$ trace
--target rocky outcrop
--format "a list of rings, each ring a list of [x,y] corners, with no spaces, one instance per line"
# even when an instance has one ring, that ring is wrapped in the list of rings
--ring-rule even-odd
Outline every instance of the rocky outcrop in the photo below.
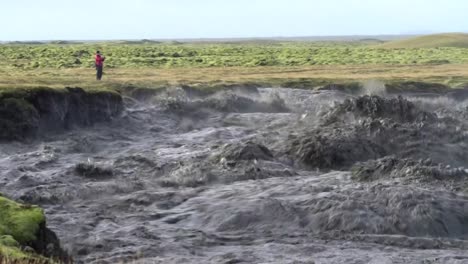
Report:
[[[105,90],[86,91],[80,88],[72,88],[68,87],[64,89],[58,89],[46,88],[12,89],[0,90],[0,140],[21,140],[27,138],[36,136],[46,132],[66,130],[75,127],[79,127],[92,125],[98,122],[108,121],[120,114],[123,109],[122,97],[116,92]]]

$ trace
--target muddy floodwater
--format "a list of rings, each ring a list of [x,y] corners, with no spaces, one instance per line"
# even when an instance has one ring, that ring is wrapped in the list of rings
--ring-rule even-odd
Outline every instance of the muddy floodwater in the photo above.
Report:
[[[331,90],[265,89],[251,91],[230,91],[204,96],[188,93],[181,89],[170,90],[143,101],[125,98],[126,110],[111,122],[61,133],[45,134],[31,142],[0,144],[0,192],[16,200],[39,205],[45,209],[48,227],[58,235],[64,248],[69,251],[77,263],[376,263],[468,263],[468,131],[468,102],[457,96],[434,94],[379,95],[351,94]]]

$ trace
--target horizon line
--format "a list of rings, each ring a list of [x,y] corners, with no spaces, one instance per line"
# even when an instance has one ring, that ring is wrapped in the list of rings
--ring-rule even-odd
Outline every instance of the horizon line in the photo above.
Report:
[[[309,35],[287,36],[280,36],[242,37],[209,37],[165,38],[123,38],[95,39],[64,39],[60,38],[54,39],[40,39],[18,40],[0,40],[0,43],[17,42],[46,42],[59,41],[82,42],[96,42],[119,41],[140,41],[144,40],[153,41],[201,41],[224,40],[259,40],[292,39],[301,39],[314,38],[318,40],[328,40],[338,38],[347,38],[378,37],[384,37],[388,38],[399,37],[410,37],[434,35],[447,34],[468,34],[468,32],[461,31],[459,32],[450,32],[428,33],[430,34],[420,33],[384,34],[362,34],[328,35]]]

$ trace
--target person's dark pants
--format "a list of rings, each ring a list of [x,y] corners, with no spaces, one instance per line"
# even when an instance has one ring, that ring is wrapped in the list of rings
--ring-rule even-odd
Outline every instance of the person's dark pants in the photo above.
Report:
[[[97,80],[101,80],[103,73],[103,66],[96,66],[96,69],[97,73],[96,71],[96,76]]]

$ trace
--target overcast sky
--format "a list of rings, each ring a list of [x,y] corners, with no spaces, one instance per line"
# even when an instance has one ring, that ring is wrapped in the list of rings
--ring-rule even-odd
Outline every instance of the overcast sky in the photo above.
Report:
[[[0,5],[0,40],[51,40],[134,39],[247,37],[300,36],[403,34],[449,32],[468,32],[468,0],[462,0],[164,0],[39,0],[4,0]]]

